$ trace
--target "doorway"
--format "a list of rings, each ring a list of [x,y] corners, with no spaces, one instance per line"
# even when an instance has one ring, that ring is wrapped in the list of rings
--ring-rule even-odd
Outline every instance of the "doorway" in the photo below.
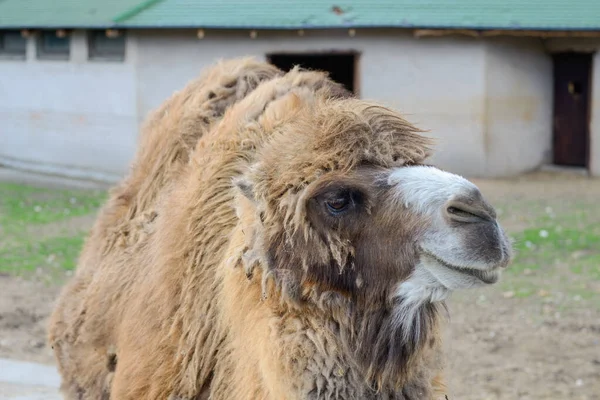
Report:
[[[555,165],[582,167],[587,168],[589,156],[589,114],[590,100],[592,55],[587,53],[561,53],[553,55],[554,69],[553,151],[553,161]]]
[[[270,63],[283,70],[288,71],[297,65],[305,69],[325,71],[328,72],[331,79],[341,84],[352,93],[357,94],[356,75],[356,65],[357,53],[278,53],[266,55]]]

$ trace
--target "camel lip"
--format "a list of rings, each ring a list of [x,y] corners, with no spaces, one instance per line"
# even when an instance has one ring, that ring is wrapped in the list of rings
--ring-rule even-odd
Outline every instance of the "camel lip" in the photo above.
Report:
[[[500,274],[497,267],[491,270],[485,271],[479,269],[464,267],[460,267],[449,263],[433,253],[425,249],[421,248],[421,250],[425,255],[434,259],[438,263],[442,266],[449,269],[459,273],[471,276],[477,279],[483,283],[488,285],[496,283],[499,279]]]

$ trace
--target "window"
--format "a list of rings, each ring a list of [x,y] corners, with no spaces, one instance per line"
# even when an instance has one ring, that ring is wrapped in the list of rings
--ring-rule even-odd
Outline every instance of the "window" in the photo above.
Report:
[[[26,44],[27,40],[23,37],[19,31],[0,31],[0,56],[7,56],[21,58],[25,59],[26,53]]]
[[[89,60],[111,60],[120,61],[124,60],[125,54],[125,36],[122,32],[108,31],[91,31],[88,33],[89,55]]]
[[[353,93],[357,94],[356,69],[358,54],[354,53],[341,53],[325,52],[323,53],[293,53],[267,54],[267,58],[270,63],[283,70],[288,71],[295,66],[298,65],[305,69],[325,71],[328,72],[331,79],[343,85],[348,90]]]
[[[44,31],[40,33],[38,40],[37,53],[39,59],[47,59],[68,60],[70,55],[70,38],[68,34],[63,31]]]

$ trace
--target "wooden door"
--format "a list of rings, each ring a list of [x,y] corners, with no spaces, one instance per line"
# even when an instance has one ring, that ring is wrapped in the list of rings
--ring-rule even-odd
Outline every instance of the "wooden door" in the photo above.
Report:
[[[585,53],[563,53],[554,55],[554,108],[553,131],[553,146],[554,164],[558,165],[587,167],[589,150],[589,102],[591,87],[591,71],[592,55]]]

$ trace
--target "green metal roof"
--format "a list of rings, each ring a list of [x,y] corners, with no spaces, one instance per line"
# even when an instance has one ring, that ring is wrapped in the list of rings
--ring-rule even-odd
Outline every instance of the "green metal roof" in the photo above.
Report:
[[[248,1],[240,0],[163,0],[121,22],[129,26],[160,26],[169,27],[180,26],[238,28],[318,28],[345,27],[394,27],[496,29],[600,29],[600,0],[357,0],[305,1],[263,0]]]
[[[0,27],[38,28],[43,27],[100,27],[145,28],[181,28],[186,27],[236,29],[287,29],[385,27],[414,28],[542,30],[600,30],[600,0],[333,0],[327,1],[307,0],[90,0],[0,0]]]
[[[0,28],[42,28],[46,27],[61,28],[90,27],[105,27],[114,25],[113,20],[118,16],[136,7],[142,1],[138,0],[0,0]]]

